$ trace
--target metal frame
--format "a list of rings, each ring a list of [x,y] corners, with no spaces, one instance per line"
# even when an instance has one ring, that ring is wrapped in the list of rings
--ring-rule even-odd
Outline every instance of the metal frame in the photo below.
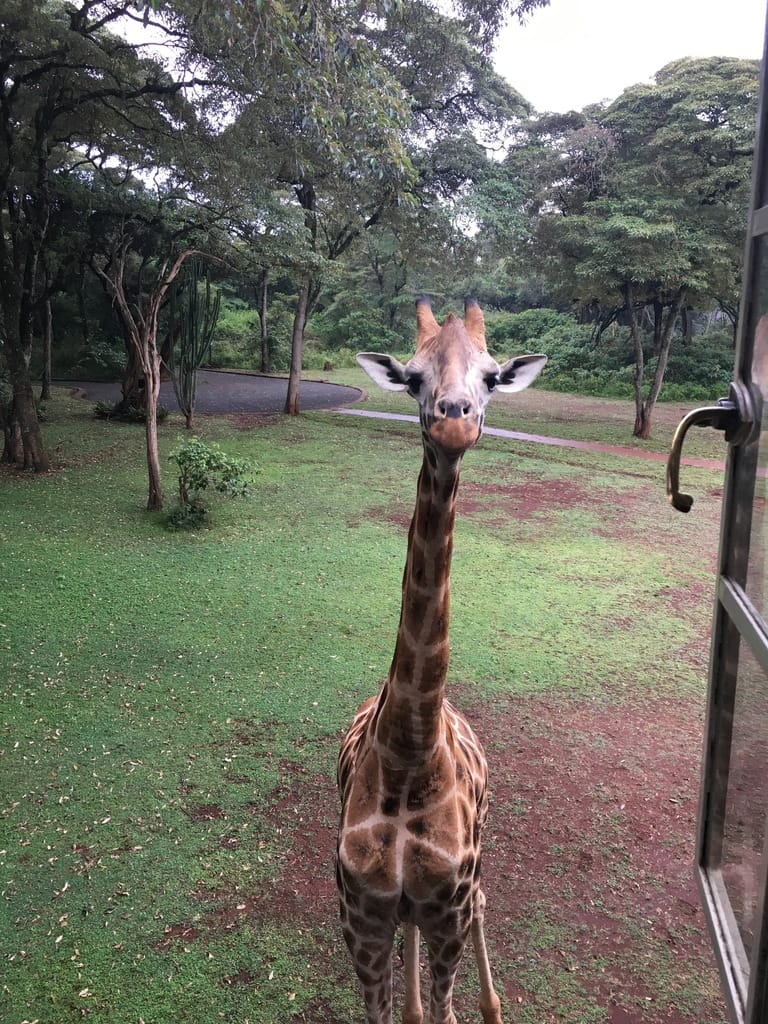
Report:
[[[766,889],[768,882],[768,827],[765,827],[751,963],[747,956],[721,870],[740,646],[746,644],[762,669],[768,674],[768,627],[745,593],[758,449],[757,430],[745,443],[730,445],[726,468],[715,606],[713,620],[708,702],[696,854],[696,875],[729,1006],[736,1024],[761,1024],[768,1019],[768,933]],[[760,315],[768,309],[758,309],[756,291],[760,272],[768,260],[768,154],[764,151],[768,144],[768,29],[763,58],[753,180],[752,207],[744,261],[744,287],[735,358],[735,383],[750,389],[754,331]],[[760,398],[755,394],[759,426]]]

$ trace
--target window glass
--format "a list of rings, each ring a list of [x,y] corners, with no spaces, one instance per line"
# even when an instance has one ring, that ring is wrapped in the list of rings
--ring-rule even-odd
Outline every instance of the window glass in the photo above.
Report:
[[[742,638],[740,651],[733,719],[731,754],[724,821],[721,870],[724,883],[747,957],[751,957],[755,934],[768,797],[768,678]]]
[[[757,324],[753,337],[753,351],[751,363],[751,376],[763,399],[762,424],[758,445],[758,461],[752,510],[752,520],[746,589],[749,597],[764,619],[768,619],[768,581],[766,569],[766,551],[768,527],[766,500],[768,493],[768,311],[768,283],[768,246],[766,238],[762,237],[756,241],[756,266],[754,302],[757,313]]]

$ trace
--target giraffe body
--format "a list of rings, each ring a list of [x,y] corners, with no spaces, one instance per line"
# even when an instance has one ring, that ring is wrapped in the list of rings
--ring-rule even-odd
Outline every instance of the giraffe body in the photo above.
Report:
[[[337,857],[337,872],[343,933],[363,988],[368,1024],[390,1024],[392,1017],[392,949],[397,926],[405,927],[405,989],[404,1024],[421,1024],[423,1015],[419,991],[419,934],[423,935],[428,951],[431,978],[429,1024],[456,1024],[451,1005],[454,980],[467,939],[472,935],[481,983],[480,1007],[485,1024],[501,1024],[500,1005],[492,984],[483,932],[485,898],[480,887],[480,837],[487,815],[487,762],[481,745],[465,718],[445,698],[449,651],[450,571],[461,455],[481,436],[484,410],[493,387],[516,391],[528,385],[547,360],[542,356],[524,356],[499,366],[486,351],[482,315],[475,304],[466,305],[464,322],[451,314],[440,329],[425,299],[417,304],[418,337],[415,357],[404,366],[389,356],[363,353],[358,359],[371,376],[386,388],[409,391],[419,400],[424,451],[404,573],[400,623],[390,672],[377,696],[362,704],[343,742],[337,769],[342,808]]]

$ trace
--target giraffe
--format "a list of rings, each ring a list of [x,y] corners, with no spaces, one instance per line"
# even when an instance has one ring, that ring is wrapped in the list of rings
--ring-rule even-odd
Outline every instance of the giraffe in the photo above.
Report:
[[[405,991],[402,1024],[421,1024],[423,1017],[419,983],[420,933],[427,947],[431,978],[429,1024],[457,1024],[452,1008],[453,984],[467,939],[472,937],[480,977],[480,1006],[484,1024],[501,1024],[500,1001],[494,990],[483,933],[485,897],[480,887],[480,837],[487,813],[487,764],[482,747],[467,721],[445,698],[449,650],[449,579],[461,456],[480,438],[485,408],[492,391],[518,391],[529,385],[545,365],[545,355],[525,355],[498,364],[486,350],[484,317],[476,301],[466,301],[463,320],[451,313],[440,327],[425,296],[416,305],[417,335],[416,353],[405,365],[385,354],[360,353],[357,360],[376,383],[389,390],[406,391],[418,401],[424,452],[403,578],[401,614],[390,672],[377,696],[362,703],[342,744],[337,770],[342,807],[336,862],[342,930],[363,989],[368,1024],[392,1024],[392,951],[397,927],[403,924]]]

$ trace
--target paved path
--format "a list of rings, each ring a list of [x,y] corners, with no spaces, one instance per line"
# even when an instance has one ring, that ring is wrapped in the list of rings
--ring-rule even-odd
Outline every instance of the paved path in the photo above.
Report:
[[[251,374],[206,370],[198,372],[198,385],[195,411],[201,413],[240,414],[278,414],[283,412],[287,388],[287,378]],[[359,400],[363,393],[357,388],[328,383],[303,380],[300,385],[299,400],[301,410],[331,409]],[[85,399],[93,401],[117,402],[121,396],[120,383],[77,381],[54,381],[55,386],[76,388],[82,391]],[[178,407],[172,383],[163,382],[160,393],[160,404],[177,411]]]
[[[641,449],[573,439],[567,439],[519,432],[485,426],[482,431],[486,435],[551,446],[557,446],[662,462],[666,462],[668,457],[666,453],[654,452]],[[419,423],[418,417],[410,415],[379,412],[355,408],[338,408],[338,412],[357,416],[414,422]],[[719,470],[724,469],[724,461],[692,457],[684,457],[681,463],[692,467]]]
[[[283,412],[287,385],[287,378],[225,371],[201,370],[198,374],[197,413],[278,415]],[[361,399],[363,392],[357,388],[325,382],[302,380],[300,387],[300,409],[305,410],[332,410],[350,415],[418,423],[418,416],[348,407]],[[596,442],[530,434],[485,426],[484,433],[488,435],[549,446],[556,446],[666,463],[668,454]],[[56,386],[79,388],[86,400],[116,402],[121,394],[120,383],[76,381],[55,381]],[[683,457],[682,465],[722,471],[725,463],[721,460]],[[161,386],[160,403],[171,409],[178,409],[172,383],[166,382]]]

